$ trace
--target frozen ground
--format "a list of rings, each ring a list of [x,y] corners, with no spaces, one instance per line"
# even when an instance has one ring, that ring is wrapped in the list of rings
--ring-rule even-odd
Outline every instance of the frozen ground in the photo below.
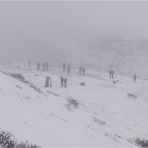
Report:
[[[68,77],[68,88],[60,88],[60,76],[64,74],[59,71],[54,69],[49,72],[40,72],[33,70],[6,69],[8,70],[1,70],[0,75],[0,130],[10,131],[20,140],[27,140],[33,143],[46,147],[58,146],[62,147],[69,146],[90,147],[94,146],[101,147],[135,147],[134,138],[143,138],[148,139],[148,132],[147,128],[148,122],[148,81],[139,79],[137,83],[133,84],[132,79],[127,77],[120,76],[116,76],[116,80],[119,79],[118,83],[114,83],[108,79],[107,74],[94,72],[89,73],[89,76],[82,77],[74,73]],[[53,88],[44,88],[45,78],[48,74],[52,78],[53,84]],[[25,79],[25,81],[12,77],[10,73],[20,73]],[[85,82],[87,86],[80,86],[80,82]]]

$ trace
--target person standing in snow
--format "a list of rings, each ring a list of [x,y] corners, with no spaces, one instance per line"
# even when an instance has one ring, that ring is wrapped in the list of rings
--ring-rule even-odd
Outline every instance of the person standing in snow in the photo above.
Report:
[[[116,73],[111,69],[107,72],[109,73],[109,77],[110,79],[114,79],[114,75]]]
[[[45,63],[42,64],[43,68],[43,71],[45,71],[46,65]]]
[[[49,65],[47,61],[45,65],[46,65],[46,71],[48,71]]]
[[[60,77],[61,87],[65,86],[64,85],[64,78],[62,76]]]
[[[31,61],[28,61],[28,65],[30,69],[31,66]]]
[[[83,71],[83,76],[85,76],[86,72],[85,66],[84,68],[83,66],[82,73]]]
[[[137,77],[137,75],[135,74],[133,75],[134,83],[136,83]]]
[[[111,74],[111,78],[114,79],[114,74],[116,73],[112,70]]]
[[[49,87],[52,88],[52,79],[50,77],[49,82]]]
[[[45,83],[45,87],[49,88],[47,87],[49,87],[49,83],[50,77],[48,76],[47,75]]]
[[[110,80],[112,76],[111,77],[112,73],[111,75],[112,71],[113,70],[110,70],[108,71]]]
[[[70,74],[71,70],[71,68],[69,64],[68,63],[67,69],[67,73]]]
[[[63,82],[64,80],[64,87],[67,88],[67,78],[64,78]]]
[[[63,72],[65,72],[66,68],[66,64],[64,62],[63,64]]]
[[[41,63],[37,62],[37,70],[40,70],[40,64]]]
[[[81,75],[81,72],[82,70],[80,65],[79,70],[79,75]]]

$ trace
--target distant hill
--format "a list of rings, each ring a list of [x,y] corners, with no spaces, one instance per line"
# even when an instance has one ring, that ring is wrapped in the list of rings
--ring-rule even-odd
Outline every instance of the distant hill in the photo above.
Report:
[[[92,68],[96,68],[101,71],[105,71],[109,69],[109,68],[113,68],[117,73],[128,75],[133,75],[131,74],[136,73],[140,76],[147,78],[148,74],[147,66],[148,64],[148,39],[137,37],[129,37],[128,35],[124,35],[107,33],[97,33],[92,31],[84,32],[86,31],[78,32],[77,31],[72,33],[71,32],[63,34],[57,36],[51,40],[50,41],[51,44],[53,49],[55,49],[51,54],[55,53],[54,57],[55,56],[57,56],[60,64],[63,60],[69,62],[74,65],[84,64]]]
[[[58,30],[52,30],[44,32],[38,32],[37,36],[27,34],[23,40],[19,39],[17,40],[18,44],[23,51],[24,52],[19,51],[18,55],[12,52],[12,54],[9,59],[14,56],[14,61],[18,56],[18,60],[28,60],[32,59],[35,61],[39,60],[40,61],[49,61],[52,66],[57,66],[62,65],[63,62],[67,62],[71,64],[76,66],[83,65],[87,66],[89,68],[94,68],[100,71],[108,71],[108,69],[113,68],[117,73],[127,75],[133,75],[133,73],[137,73],[141,77],[148,78],[148,72],[147,68],[148,62],[148,39],[144,38],[137,37],[126,34],[112,33],[99,33],[99,31],[91,30],[85,28],[83,29],[79,29],[75,30],[71,28],[67,29],[62,28]],[[26,49],[23,50],[24,46]]]

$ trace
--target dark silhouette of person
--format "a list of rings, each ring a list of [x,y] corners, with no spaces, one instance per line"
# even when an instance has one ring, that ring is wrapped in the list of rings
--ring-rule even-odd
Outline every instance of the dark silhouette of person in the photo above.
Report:
[[[71,70],[71,68],[69,64],[68,63],[67,69],[67,73],[70,74]]]
[[[63,72],[65,72],[66,68],[66,64],[64,62],[63,64]]]
[[[84,68],[84,75],[86,75],[86,68]]]
[[[41,63],[37,62],[37,70],[40,70],[40,64]]]
[[[137,75],[135,74],[133,75],[134,83],[136,83],[137,77]]]
[[[82,70],[80,66],[79,68],[79,75],[81,75],[81,70]]]
[[[82,75],[85,76],[86,70],[83,66],[82,69]]]
[[[49,87],[50,86],[49,83],[50,77],[48,76],[47,75],[45,83],[45,87]]]
[[[111,70],[108,71],[110,80],[112,76],[111,75],[112,71],[111,73]]]
[[[52,88],[52,79],[50,77],[49,82],[49,87]]]
[[[112,69],[108,71],[109,74],[109,78],[112,79],[114,78],[114,73],[115,73]]]
[[[65,86],[64,85],[64,78],[62,76],[60,77],[61,87]]]
[[[111,78],[114,79],[114,75],[115,73],[112,69],[111,74]]]
[[[64,78],[64,87],[67,88],[67,78]]]
[[[31,66],[31,61],[28,61],[28,65],[30,69]]]
[[[43,71],[45,71],[46,65],[45,63],[42,64],[43,68]]]
[[[47,61],[46,63],[46,71],[48,71],[49,67],[49,65]]]

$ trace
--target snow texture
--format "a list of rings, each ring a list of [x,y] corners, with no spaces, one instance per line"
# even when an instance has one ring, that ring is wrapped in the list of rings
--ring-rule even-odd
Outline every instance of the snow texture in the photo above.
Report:
[[[31,142],[42,146],[43,147],[51,147],[55,146],[60,147],[95,147],[93,146],[102,147],[134,147],[139,146],[134,143],[134,138],[143,138],[148,139],[148,132],[147,128],[148,122],[148,81],[140,79],[139,78],[136,84],[133,83],[132,78],[126,77],[119,75],[116,76],[117,83],[113,83],[113,81],[109,79],[106,73],[91,72],[91,75],[87,76],[79,76],[74,73],[67,77],[68,79],[68,88],[61,88],[60,83],[60,76],[64,74],[59,70],[53,70],[49,72],[41,72],[33,70],[8,69],[0,72],[0,130],[10,131],[20,140],[26,141],[27,140]],[[46,76],[50,76],[52,78],[53,86],[52,88],[46,88],[44,87]],[[84,86],[80,85],[82,82],[86,82]]]

